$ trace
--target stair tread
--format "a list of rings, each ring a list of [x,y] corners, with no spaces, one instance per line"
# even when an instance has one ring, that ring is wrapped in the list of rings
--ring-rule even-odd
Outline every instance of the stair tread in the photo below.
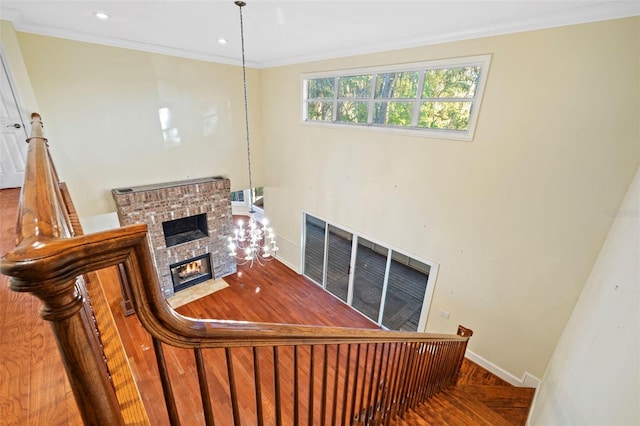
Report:
[[[488,406],[494,405],[501,406],[506,404],[512,407],[529,407],[535,391],[535,388],[529,388],[510,386],[509,387],[503,386],[471,385],[459,385],[458,388],[471,395]]]
[[[424,404],[406,413],[404,418],[397,423],[398,426],[406,426],[413,425],[417,426],[428,425],[467,426],[513,426],[511,423],[494,411],[473,397],[454,387],[443,391],[433,397]]]
[[[510,386],[509,387],[501,386],[469,385],[461,385],[459,389],[472,396],[482,403],[496,412],[509,421],[514,424],[525,424],[532,401],[535,392],[535,388],[529,388]]]
[[[513,387],[511,384],[502,379],[475,363],[465,358],[460,373],[457,383],[459,385],[475,384],[497,386]]]

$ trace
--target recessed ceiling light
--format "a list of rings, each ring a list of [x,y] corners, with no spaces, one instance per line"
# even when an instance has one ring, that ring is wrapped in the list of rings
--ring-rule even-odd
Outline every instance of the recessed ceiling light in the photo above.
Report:
[[[98,19],[105,20],[109,19],[109,15],[103,12],[94,12],[94,14]]]
[[[218,43],[224,45],[225,43],[226,45],[228,41],[227,40],[223,38],[219,38],[218,41]]]

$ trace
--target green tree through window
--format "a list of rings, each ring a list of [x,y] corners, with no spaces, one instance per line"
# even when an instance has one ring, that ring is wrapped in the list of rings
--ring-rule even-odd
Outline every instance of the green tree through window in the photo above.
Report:
[[[481,57],[463,58],[446,61],[437,61],[412,65],[402,65],[401,69],[389,71],[391,67],[387,67],[381,72],[377,70],[339,73],[332,76],[305,79],[305,104],[304,121],[364,125],[374,128],[383,127],[444,132],[439,134],[454,134],[453,138],[471,138],[473,131],[490,58],[487,54]]]

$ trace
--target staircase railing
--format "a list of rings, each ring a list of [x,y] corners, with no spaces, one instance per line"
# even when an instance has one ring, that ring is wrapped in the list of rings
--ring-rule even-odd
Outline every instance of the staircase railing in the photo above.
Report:
[[[198,378],[203,421],[207,424],[327,424],[386,424],[441,389],[455,383],[471,331],[462,327],[459,336],[362,329],[188,318],[177,313],[166,303],[155,272],[148,242],[146,224],[134,225],[83,236],[73,204],[64,185],[60,183],[48,150],[39,115],[34,113],[24,187],[22,191],[17,231],[17,247],[0,260],[0,271],[11,277],[10,286],[12,290],[30,292],[42,300],[42,317],[51,322],[68,375],[85,424],[148,424],[146,413],[132,415],[127,411],[131,405],[141,406],[132,378],[123,386],[114,374],[116,367],[109,364],[109,358],[115,358],[118,365],[131,373],[122,348],[115,351],[116,355],[105,349],[115,329],[101,330],[102,315],[96,314],[100,292],[87,292],[93,271],[121,264],[131,290],[134,308],[144,328],[151,334],[170,423],[180,424],[179,408],[174,397],[170,371],[162,345],[192,349]],[[212,374],[211,363],[225,363],[225,377]],[[122,387],[130,392],[122,396]]]

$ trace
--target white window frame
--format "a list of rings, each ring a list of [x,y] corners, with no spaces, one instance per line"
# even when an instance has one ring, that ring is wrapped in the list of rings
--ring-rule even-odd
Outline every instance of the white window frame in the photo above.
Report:
[[[244,200],[242,201],[236,201],[232,200],[231,202],[233,207],[234,206],[247,206],[248,208],[248,201],[247,203],[248,197],[247,198],[248,192],[248,190],[240,190],[236,191],[231,191],[232,193],[235,192],[242,192]]]
[[[301,74],[302,102],[302,114],[301,121],[303,125],[358,128],[381,132],[399,133],[407,135],[466,141],[472,141],[474,136],[490,65],[491,55],[482,55],[384,66],[321,72],[307,73]],[[373,74],[373,89],[375,89],[376,74],[409,71],[420,71],[417,98],[408,100],[414,103],[414,110],[412,127],[405,127],[387,126],[371,123],[371,118],[373,114],[374,96],[372,92],[369,102],[369,118],[367,123],[349,123],[337,121],[338,96],[337,77]],[[468,130],[436,129],[417,127],[418,112],[421,102],[425,100],[421,97],[424,80],[424,71],[434,69],[467,67],[468,66],[480,66],[480,72],[474,97],[466,99],[472,102]],[[320,78],[336,78],[333,101],[333,116],[331,121],[315,120],[308,120],[308,81]],[[451,101],[451,98],[442,98],[443,101]],[[405,99],[398,98],[393,101],[404,101]]]
[[[392,253],[394,252],[408,257],[429,266],[429,272],[417,332],[426,332],[427,322],[432,304],[434,292],[440,265],[436,262],[416,255],[374,238],[348,227],[329,220],[322,216],[302,209],[301,214],[301,238],[299,271],[306,277],[326,290],[326,282],[328,262],[328,245],[329,225],[351,234],[353,238],[352,243],[347,300],[347,303],[337,298],[367,318],[367,316],[352,306],[353,299],[354,275],[357,254],[358,240],[362,238],[370,242],[387,248],[388,252],[379,315],[377,323],[383,328],[383,308],[386,301],[386,297]],[[318,283],[310,277],[304,274],[305,267],[306,221],[307,214],[325,223],[324,261],[323,268],[323,283]]]

